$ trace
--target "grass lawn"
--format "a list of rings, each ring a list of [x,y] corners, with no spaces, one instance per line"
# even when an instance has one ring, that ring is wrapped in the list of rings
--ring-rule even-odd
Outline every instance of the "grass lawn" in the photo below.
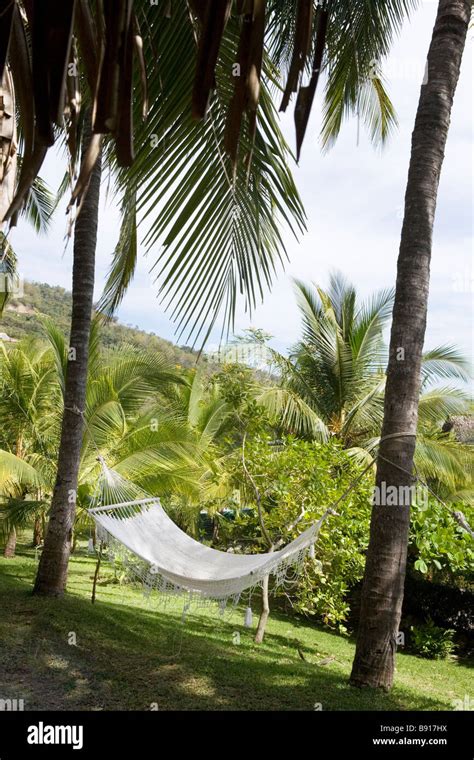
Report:
[[[161,710],[313,710],[318,702],[324,710],[452,710],[452,701],[472,692],[472,673],[467,662],[425,660],[404,654],[397,655],[396,685],[390,694],[355,689],[347,685],[354,649],[354,642],[305,622],[275,615],[270,619],[264,643],[257,647],[253,642],[253,632],[243,627],[243,612],[240,608],[222,617],[212,609],[194,610],[183,625],[181,621],[182,603],[173,601],[164,607],[147,602],[138,588],[107,583],[100,585],[95,606],[89,601],[95,561],[81,550],[71,560],[68,595],[61,600],[38,599],[30,595],[36,566],[33,551],[21,545],[16,560],[0,559],[0,699],[25,699],[25,710],[150,710],[154,704]],[[113,570],[105,563],[101,572],[102,581],[112,580]],[[67,641],[72,631],[76,636],[76,646]],[[259,601],[254,599],[254,622]]]

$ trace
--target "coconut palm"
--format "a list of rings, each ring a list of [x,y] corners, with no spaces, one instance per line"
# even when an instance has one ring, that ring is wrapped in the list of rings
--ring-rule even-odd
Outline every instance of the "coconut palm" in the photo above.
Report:
[[[290,352],[289,358],[272,351],[273,360],[281,375],[281,388],[268,387],[259,396],[261,402],[287,429],[322,440],[334,435],[361,463],[369,463],[376,454],[380,442],[388,353],[383,334],[388,325],[393,305],[393,290],[378,292],[365,301],[359,301],[355,288],[339,274],[332,274],[328,289],[296,282],[296,295],[302,319],[302,338]],[[446,418],[465,412],[469,405],[469,396],[459,388],[437,383],[449,380],[466,382],[469,378],[470,364],[454,346],[441,346],[424,352],[422,363],[422,382],[420,392],[417,448],[415,462],[419,475],[443,485],[453,498],[457,491],[472,486],[472,461],[469,448],[461,445],[441,431]]]
[[[422,86],[412,140],[412,149],[405,202],[405,210],[397,269],[397,279],[393,314],[381,441],[378,456],[376,486],[389,485],[396,491],[411,486],[417,434],[423,351],[428,303],[430,266],[433,230],[439,182],[443,164],[452,108],[472,9],[472,0],[440,0],[428,56],[428,81]],[[354,685],[388,688],[392,686],[397,636],[402,607],[410,517],[410,505],[400,504],[396,508],[373,507],[368,552],[362,593],[361,616],[351,680]]]
[[[70,345],[68,355],[68,370],[65,382],[65,399],[61,430],[56,483],[53,494],[51,514],[35,585],[35,592],[56,594],[65,584],[73,531],[75,498],[77,494],[78,478],[84,421],[83,416],[85,403],[88,369],[88,361],[95,275],[95,257],[97,236],[102,160],[100,151],[95,158],[88,182],[80,202],[80,209],[76,221],[74,235],[73,276]],[[86,116],[83,138],[83,156],[93,144],[89,112]]]
[[[304,225],[304,213],[287,166],[291,155],[279,129],[274,101],[281,102],[284,85],[291,85],[281,106],[286,108],[292,93],[300,90],[295,112],[308,120],[315,92],[301,85],[303,73],[310,75],[314,88],[314,61],[324,54],[320,63],[326,75],[322,131],[323,145],[333,144],[347,115],[358,114],[375,144],[386,141],[397,121],[379,71],[374,73],[374,61],[383,61],[407,13],[416,5],[416,0],[378,1],[376,14],[371,3],[334,1],[313,3],[306,0],[267,0],[265,14],[266,34],[249,43],[244,34],[253,32],[261,4],[237,3],[225,24],[218,28],[217,12],[233,3],[217,3],[205,19],[199,12],[200,3],[190,3],[192,24],[187,3],[176,3],[168,23],[157,23],[156,9],[147,2],[141,7],[145,61],[158,59],[160,77],[150,77],[148,95],[152,110],[146,123],[135,117],[137,152],[132,168],[119,170],[117,184],[123,194],[124,232],[131,232],[137,212],[148,229],[144,243],[152,255],[157,242],[163,243],[159,257],[154,257],[159,294],[181,333],[185,329],[196,340],[206,337],[222,307],[224,327],[232,329],[239,289],[249,311],[260,301],[286,256],[282,229],[297,233]],[[131,246],[126,233],[117,248],[101,307],[111,311],[120,301],[133,273],[136,259],[135,241]],[[255,124],[251,87],[252,75],[233,76],[235,64],[248,47],[261,52],[261,65],[258,72],[258,117]],[[193,121],[192,116],[202,116],[199,107],[206,101],[206,121]],[[302,140],[301,125],[297,125],[298,151]],[[189,106],[189,93],[193,91],[193,114]],[[180,49],[180,67],[176,66],[176,49]],[[213,43],[214,58],[205,48]],[[196,67],[196,38],[198,42],[198,62]],[[303,33],[308,45],[301,47]]]
[[[298,394],[317,414],[321,422],[321,432],[327,435],[337,435],[348,447],[365,432],[373,432],[381,418],[386,350],[383,339],[383,331],[389,317],[394,294],[390,290],[375,294],[370,300],[360,303],[354,287],[346,282],[341,274],[331,275],[329,288],[325,290],[317,285],[309,286],[301,282],[296,282],[296,296],[302,320],[302,338],[291,351],[287,362],[274,355],[281,368],[284,386]]]
[[[43,490],[52,474],[57,446],[58,420],[57,410],[60,403],[60,390],[51,350],[45,343],[37,340],[26,340],[8,349],[0,342],[0,415],[2,419],[2,429],[0,435],[0,491],[2,504],[8,503],[13,511],[27,495],[30,502],[29,507],[38,519],[41,514]],[[2,533],[7,533],[5,556],[13,556],[15,551],[16,535],[15,523],[5,518],[2,522]]]
[[[85,425],[79,464],[77,497],[78,508],[72,532],[88,520],[86,509],[90,506],[101,471],[100,457],[124,477],[133,481],[150,492],[160,494],[165,500],[173,495],[188,504],[189,513],[209,489],[208,482],[215,467],[215,441],[226,416],[226,407],[216,394],[209,398],[203,380],[198,373],[190,373],[189,378],[173,369],[162,355],[129,348],[104,352],[100,348],[100,320],[94,320],[89,349],[89,371],[85,407]],[[4,495],[2,512],[4,531],[30,525],[34,515],[45,517],[48,511],[48,498],[54,488],[55,476],[55,458],[60,436],[61,414],[65,395],[68,359],[68,347],[64,336],[51,320],[43,320],[48,343],[26,341],[13,349],[3,351],[0,367],[3,379],[2,412],[7,420],[21,420],[20,410],[28,409],[29,423],[21,426],[23,442],[21,455],[9,452],[4,440],[0,451],[0,481]],[[14,441],[18,430],[11,424],[9,438]],[[14,391],[8,392],[7,380]],[[46,369],[34,371],[36,365]]]

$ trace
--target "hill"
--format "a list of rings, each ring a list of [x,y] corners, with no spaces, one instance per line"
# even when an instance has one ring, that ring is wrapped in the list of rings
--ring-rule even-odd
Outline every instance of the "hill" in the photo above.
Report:
[[[43,330],[39,315],[46,315],[53,319],[57,326],[68,336],[71,313],[71,293],[60,287],[43,283],[26,282],[22,298],[11,298],[0,320],[0,332],[5,333],[10,337],[18,340],[28,336],[43,336]],[[141,330],[137,327],[126,326],[115,319],[103,326],[101,333],[102,344],[106,348],[118,348],[125,345],[132,345],[138,348],[165,353],[173,364],[188,368],[194,366],[199,354],[188,346],[179,347],[155,334]],[[207,362],[206,357],[202,356],[199,362]]]

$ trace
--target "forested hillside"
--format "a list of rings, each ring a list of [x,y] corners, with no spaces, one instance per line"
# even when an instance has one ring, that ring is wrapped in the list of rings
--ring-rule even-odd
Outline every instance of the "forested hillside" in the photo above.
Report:
[[[52,318],[67,336],[69,330],[71,311],[71,293],[63,288],[42,283],[25,282],[22,298],[12,298],[0,320],[0,331],[15,339],[20,339],[27,336],[42,335],[41,315],[46,315]],[[166,353],[175,364],[185,367],[193,367],[199,354],[188,347],[178,347],[154,334],[143,331],[136,327],[126,326],[113,319],[101,329],[101,337],[104,347],[115,348],[126,344]],[[200,361],[206,361],[204,355]]]

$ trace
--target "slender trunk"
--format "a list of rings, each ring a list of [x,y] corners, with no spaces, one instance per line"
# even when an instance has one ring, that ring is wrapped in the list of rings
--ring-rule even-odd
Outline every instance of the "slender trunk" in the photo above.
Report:
[[[62,595],[66,587],[67,573],[75,514],[79,464],[83,435],[83,419],[81,415],[85,407],[90,332],[93,303],[95,259],[99,206],[101,171],[101,157],[99,157],[93,170],[80,213],[75,223],[71,331],[65,393],[65,404],[63,417],[56,483],[53,495],[49,523],[34,589],[34,593],[49,595]],[[90,125],[84,136],[83,153],[90,139]]]
[[[266,528],[264,518],[260,491],[246,465],[245,450],[246,439],[247,433],[245,432],[243,436],[242,445],[242,463],[244,472],[250,482],[255,493],[259,522],[262,535],[268,547],[270,553],[274,551],[274,547],[271,536]],[[254,641],[258,644],[261,644],[263,640],[266,626],[270,612],[269,601],[269,575],[263,579],[262,590],[262,608]]]
[[[97,584],[99,577],[99,573],[101,564],[102,554],[102,542],[99,548],[98,558],[95,570],[93,581],[93,586],[92,590],[91,603],[94,604],[96,599],[96,592]]]
[[[15,527],[12,527],[7,539],[4,550],[4,557],[8,559],[15,557],[16,546],[17,536]]]
[[[262,643],[264,637],[266,626],[270,612],[269,601],[269,577],[268,575],[263,579],[262,590],[262,608],[259,620],[255,637],[255,643],[260,644]]]
[[[270,614],[269,599],[269,575],[264,577],[262,585],[262,607],[260,616],[254,641],[257,644],[261,644],[263,640],[268,619]],[[260,493],[257,488],[257,501],[259,520],[262,533],[268,545],[269,553],[273,552],[275,547],[272,542],[270,535],[266,529],[264,520]]]
[[[16,550],[17,536],[15,525],[11,527],[4,549],[4,557],[9,559],[15,557]],[[17,437],[15,453],[18,458],[22,458],[22,445],[23,439],[22,432],[20,432]],[[24,499],[25,493],[22,494]]]
[[[33,530],[33,547],[39,546],[42,542],[43,538],[42,525],[42,521],[41,516],[36,516],[35,518]]]
[[[411,486],[417,424],[421,361],[426,322],[432,237],[438,188],[450,120],[451,109],[456,88],[473,0],[440,0],[438,12],[428,57],[428,82],[422,88],[412,140],[412,148],[405,204],[405,212],[399,256],[381,441],[377,466],[376,486],[395,486],[399,495],[397,506],[373,506],[369,544],[362,593],[360,622],[351,679],[353,685],[388,688],[392,687],[397,637],[403,598],[410,514],[410,505],[404,503],[404,488]]]

